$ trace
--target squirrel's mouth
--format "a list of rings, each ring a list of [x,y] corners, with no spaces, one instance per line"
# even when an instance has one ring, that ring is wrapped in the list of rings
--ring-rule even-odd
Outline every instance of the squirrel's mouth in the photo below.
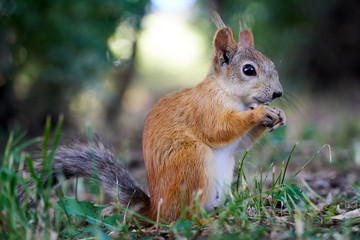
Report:
[[[253,109],[259,106],[260,105],[268,105],[270,104],[268,103],[272,101],[266,101],[256,98],[252,99],[255,101],[248,106],[250,107],[248,108]]]

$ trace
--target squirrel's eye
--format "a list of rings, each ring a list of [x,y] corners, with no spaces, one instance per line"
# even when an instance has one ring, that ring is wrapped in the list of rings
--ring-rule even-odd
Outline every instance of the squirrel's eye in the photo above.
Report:
[[[256,71],[254,67],[255,66],[249,65],[251,64],[246,64],[245,66],[244,64],[243,70],[242,68],[244,74],[248,76],[256,76]]]

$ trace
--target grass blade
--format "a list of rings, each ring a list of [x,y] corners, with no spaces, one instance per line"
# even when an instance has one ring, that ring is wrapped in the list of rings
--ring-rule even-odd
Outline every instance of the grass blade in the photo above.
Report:
[[[291,151],[287,160],[283,175],[281,182],[282,185],[284,182],[285,177],[289,162],[294,151],[296,147],[299,142],[296,142],[293,147]]]
[[[288,182],[289,183],[286,183],[290,185],[298,174],[312,161],[315,157],[317,157],[320,152],[326,147],[328,147],[328,144],[325,145],[318,150],[306,163],[294,174]]]
[[[238,192],[239,189],[239,184],[240,178],[243,172],[243,164],[246,157],[249,151],[250,150],[246,150],[246,151],[240,163],[240,165],[239,169],[236,183],[236,188]]]

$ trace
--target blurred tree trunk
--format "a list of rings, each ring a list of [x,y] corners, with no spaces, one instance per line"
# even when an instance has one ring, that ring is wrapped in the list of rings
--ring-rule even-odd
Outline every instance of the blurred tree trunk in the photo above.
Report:
[[[0,129],[7,130],[10,126],[11,121],[14,117],[16,112],[16,99],[14,95],[13,84],[12,75],[11,77],[12,70],[12,66],[10,62],[10,51],[4,38],[5,38],[4,34],[0,34]]]
[[[106,107],[106,122],[111,125],[115,124],[119,118],[121,114],[122,110],[122,101],[125,93],[128,88],[129,87],[135,73],[135,63],[137,47],[137,40],[136,38],[132,45],[132,54],[128,62],[116,75],[115,86],[116,94],[109,102]]]
[[[344,88],[347,90],[357,89],[360,85],[360,34],[359,28],[360,24],[360,1],[348,0],[336,0],[333,8],[320,19],[315,28],[315,33],[307,47],[308,51],[304,51],[302,57],[305,63],[303,67],[307,71],[308,75],[316,78],[315,84],[313,84],[313,88],[318,91],[331,90],[337,90]],[[299,69],[296,65],[295,68]]]
[[[9,129],[11,124],[10,125],[11,121],[15,116],[16,110],[16,104],[15,102],[16,100],[14,96],[13,87],[12,81],[9,80],[9,78],[6,73],[2,72],[0,72],[0,79],[1,83],[0,90],[0,128],[4,130]]]

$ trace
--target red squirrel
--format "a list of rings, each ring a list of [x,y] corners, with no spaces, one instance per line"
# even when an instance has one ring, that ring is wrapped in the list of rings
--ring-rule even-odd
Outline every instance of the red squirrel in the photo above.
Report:
[[[179,217],[182,204],[189,206],[194,194],[199,197],[200,206],[209,212],[221,204],[233,178],[234,162],[233,153],[238,149],[248,149],[269,127],[271,131],[285,124],[286,118],[284,112],[276,107],[269,107],[268,103],[281,96],[283,91],[274,65],[271,60],[255,49],[252,31],[246,29],[240,31],[238,44],[234,39],[231,29],[225,25],[216,13],[215,22],[218,28],[213,39],[214,54],[208,74],[202,82],[195,86],[175,92],[161,98],[147,116],[143,136],[143,153],[147,174],[150,196],[143,192],[129,174],[126,168],[116,159],[115,154],[98,139],[91,144],[73,143],[68,146],[59,146],[55,157],[53,168],[54,183],[56,172],[60,172],[67,178],[78,176],[91,177],[94,173],[92,164],[96,164],[96,172],[102,190],[116,196],[123,205],[132,207],[141,214],[151,219],[156,219],[158,212],[163,220],[172,221]],[[20,198],[24,197],[23,191],[19,191]],[[163,203],[159,209],[159,202]]]

